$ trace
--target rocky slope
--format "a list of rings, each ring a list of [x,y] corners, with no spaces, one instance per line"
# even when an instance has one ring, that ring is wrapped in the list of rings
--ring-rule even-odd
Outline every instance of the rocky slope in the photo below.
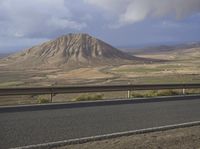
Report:
[[[62,36],[54,40],[38,45],[19,53],[10,56],[4,59],[2,63],[6,64],[8,66],[12,66],[16,68],[51,68],[56,67],[54,68],[63,67],[67,68],[74,67],[90,66],[105,65],[116,65],[124,63],[132,63],[145,62],[146,60],[141,58],[135,57],[119,50],[106,43],[87,34],[67,34],[69,35]]]

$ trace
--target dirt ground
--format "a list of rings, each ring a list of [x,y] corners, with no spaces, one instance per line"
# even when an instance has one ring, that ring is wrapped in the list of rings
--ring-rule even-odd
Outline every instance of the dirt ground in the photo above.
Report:
[[[145,134],[134,135],[130,136],[122,137],[100,141],[91,142],[82,144],[63,146],[65,147],[53,148],[56,149],[200,149],[200,126],[194,126],[196,127],[183,128],[171,130],[160,132],[156,132]]]

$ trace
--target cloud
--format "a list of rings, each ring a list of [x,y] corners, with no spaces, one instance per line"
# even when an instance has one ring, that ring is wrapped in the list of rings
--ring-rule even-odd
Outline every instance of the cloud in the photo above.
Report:
[[[45,42],[46,41],[48,41],[48,39],[42,38],[29,38],[19,37],[21,38],[13,37],[14,38],[6,37],[0,37],[0,53],[5,53],[14,52],[19,50],[23,50],[24,49],[29,48],[34,45]]]
[[[62,29],[69,28],[73,29],[80,30],[88,25],[85,24],[87,23],[78,23],[75,21],[62,18],[52,18],[48,21],[48,25],[53,28]]]
[[[116,16],[117,18],[117,26],[115,23],[114,27],[118,27],[129,24],[134,24],[134,23],[142,21],[150,17],[151,18],[159,18],[167,16],[175,16],[175,19],[180,19],[189,15],[191,15],[200,11],[200,0],[100,0],[84,0],[85,2],[96,6],[110,14]]]
[[[87,25],[85,22],[74,19],[73,13],[71,12],[69,4],[64,1],[66,0],[34,0],[30,1],[24,0],[1,0],[0,3],[0,35],[3,36],[26,37],[43,37],[41,38],[46,37],[45,38],[56,34],[72,30],[80,30],[86,27]]]

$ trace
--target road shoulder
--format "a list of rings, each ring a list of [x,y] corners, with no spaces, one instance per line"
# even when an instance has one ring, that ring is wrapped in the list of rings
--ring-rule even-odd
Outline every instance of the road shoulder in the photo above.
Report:
[[[52,148],[55,149],[95,149],[105,149],[109,148],[116,149],[134,149],[132,148],[139,149],[147,149],[145,148],[152,149],[163,149],[161,148],[168,149],[187,149],[191,148],[200,149],[200,126],[195,126],[193,127],[182,128],[165,131],[155,132],[151,133],[134,135],[130,136],[121,137],[113,139],[110,139],[99,141],[90,142],[82,144],[70,145],[65,146],[56,148]]]

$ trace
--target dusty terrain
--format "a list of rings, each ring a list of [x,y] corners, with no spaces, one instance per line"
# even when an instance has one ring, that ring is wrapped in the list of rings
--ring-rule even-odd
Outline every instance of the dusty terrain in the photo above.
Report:
[[[91,142],[82,144],[65,146],[64,147],[54,148],[55,149],[200,149],[200,126],[196,126],[194,127],[177,129],[160,132],[156,132],[152,133],[135,135],[130,136],[111,139],[100,141]]]
[[[31,69],[15,70],[3,67],[0,66],[0,87],[26,86],[40,86],[63,85],[74,85],[107,84],[125,84],[130,83],[134,84],[151,83],[200,83],[200,48],[193,48],[191,49],[186,49],[182,51],[175,51],[165,52],[150,54],[146,53],[137,55],[137,57],[142,57],[152,59],[164,59],[168,61],[164,62],[150,63],[142,64],[144,63],[132,64],[126,64],[115,66],[108,66],[88,67],[84,67],[75,69],[67,70],[59,68],[49,69]]]
[[[130,83],[134,84],[161,83],[200,83],[200,44],[196,44],[176,46],[172,47],[168,46],[163,46],[151,49],[151,48],[139,53],[135,53],[132,55],[115,48],[101,40],[95,38],[87,34],[68,34],[51,41],[46,42],[40,45],[35,46],[22,52],[14,54],[0,60],[0,87],[29,86],[52,86],[67,85],[114,84],[126,84]]]
[[[153,51],[140,52],[131,57],[115,48],[103,42],[88,35],[71,35],[61,37],[54,41],[50,41],[38,46],[36,46],[23,52],[10,56],[0,61],[0,88],[9,87],[28,87],[51,86],[82,85],[131,84],[180,83],[200,83],[200,45],[182,47],[180,48],[175,47],[174,49]],[[36,103],[38,97],[31,96],[27,98],[19,96],[17,97],[0,97],[1,105],[16,103],[22,104],[31,102]],[[73,95],[56,95],[54,98],[56,102],[65,101],[70,101],[77,97]],[[123,98],[127,95],[124,93],[105,94],[104,98]],[[78,64],[86,64],[81,67],[69,67],[65,69],[65,65],[69,66],[67,62],[73,63],[76,58]],[[40,62],[46,61],[46,60],[48,67],[40,67]],[[98,64],[94,61],[95,56],[102,60]],[[12,61],[14,65],[16,63],[22,68],[12,68]],[[86,59],[92,62],[95,65],[87,65]],[[26,65],[31,67],[27,69],[24,65],[20,65],[21,62]],[[76,48],[79,52],[73,52]],[[129,63],[131,58],[131,61],[137,63]],[[143,63],[145,59],[148,63]],[[36,68],[32,67],[33,65],[38,67]],[[104,49],[108,47],[108,51]],[[97,54],[101,52],[101,56]],[[148,61],[152,59],[156,61]],[[115,62],[116,59],[120,63]],[[48,94],[45,98],[49,98]],[[67,51],[69,53],[63,54]],[[165,61],[158,61],[161,59]],[[69,61],[65,61],[67,58]]]

